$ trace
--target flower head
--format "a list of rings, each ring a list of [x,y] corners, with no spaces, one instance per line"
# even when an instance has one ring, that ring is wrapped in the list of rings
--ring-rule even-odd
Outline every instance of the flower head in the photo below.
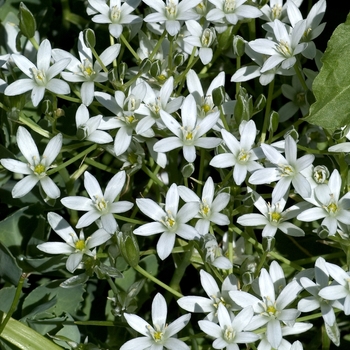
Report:
[[[174,337],[178,332],[186,326],[190,319],[191,314],[187,314],[180,317],[168,325],[166,322],[167,314],[167,305],[164,297],[159,292],[154,298],[152,304],[152,320],[153,326],[138,316],[133,314],[124,313],[124,316],[128,324],[134,329],[145,336],[143,337],[138,337],[126,342],[119,350],[132,350],[136,349],[140,350],[147,349],[153,349],[162,350],[163,348],[170,349],[189,350],[190,348],[182,341]]]
[[[56,62],[65,58],[69,58],[70,62],[66,68],[69,72],[65,71],[61,73],[64,80],[71,82],[80,82],[82,83],[80,92],[81,94],[82,103],[88,106],[92,103],[94,96],[95,82],[100,83],[108,80],[107,73],[102,70],[101,64],[97,60],[93,63],[93,55],[91,49],[85,45],[83,37],[83,32],[80,31],[78,45],[78,52],[80,60],[71,54],[61,49],[56,49],[52,50],[52,55]],[[100,59],[104,66],[108,66],[118,55],[120,50],[120,44],[114,44],[104,50],[100,56]]]
[[[155,221],[141,226],[134,230],[134,234],[138,235],[147,236],[160,233],[162,234],[157,244],[157,252],[160,258],[163,260],[169,256],[174,246],[176,234],[177,235],[185,239],[193,239],[199,235],[196,229],[186,223],[194,217],[198,212],[199,204],[195,202],[186,203],[180,210],[178,210],[179,200],[179,195],[177,185],[173,184],[168,191],[166,197],[164,210],[156,203],[153,200],[144,198],[136,199],[136,204],[143,213]]]
[[[103,194],[99,184],[95,177],[86,171],[84,174],[84,186],[90,197],[90,198],[79,196],[72,196],[66,197],[61,200],[62,204],[68,208],[76,210],[87,211],[79,220],[76,226],[78,228],[87,227],[98,219],[101,219],[103,228],[109,233],[112,234],[117,230],[117,223],[113,215],[115,213],[122,213],[127,211],[132,208],[133,203],[126,201],[122,201],[114,202],[119,195],[124,185],[126,178],[125,171],[121,171],[114,175],[107,185],[104,193]]]
[[[17,66],[29,79],[21,79],[17,80],[8,86],[5,90],[5,95],[12,96],[19,95],[31,90],[31,99],[34,106],[36,107],[43,98],[46,89],[56,94],[69,94],[70,90],[69,85],[65,82],[59,79],[53,78],[66,68],[70,61],[70,59],[66,58],[59,60],[50,67],[51,55],[51,44],[46,38],[39,46],[37,57],[37,64],[36,66],[24,56],[19,54],[13,54],[12,58]]]
[[[322,225],[328,227],[329,235],[333,235],[336,234],[338,222],[349,225],[350,223],[350,191],[340,199],[339,199],[341,188],[341,178],[338,171],[334,170],[329,179],[328,184],[322,184],[316,187],[315,190],[316,207],[308,209],[298,215],[296,219],[308,222],[323,218]]]
[[[165,138],[157,142],[154,146],[154,150],[157,152],[166,152],[181,147],[183,148],[183,155],[186,160],[191,163],[195,161],[196,157],[196,146],[208,149],[218,146],[221,141],[221,139],[214,137],[203,137],[216,123],[221,113],[217,112],[212,113],[202,120],[198,120],[196,101],[192,95],[188,95],[185,100],[181,108],[182,113],[182,127],[177,120],[168,113],[164,111],[161,111],[161,116],[164,123],[172,133],[177,136]]]
[[[53,137],[48,143],[44,151],[42,156],[40,156],[36,145],[30,133],[23,127],[19,126],[16,137],[19,148],[27,161],[27,164],[13,159],[1,159],[0,161],[3,166],[10,171],[26,175],[28,175],[15,185],[12,191],[12,197],[17,198],[21,197],[30,192],[33,187],[39,182],[48,197],[54,199],[60,197],[60,191],[59,189],[52,179],[47,176],[46,172],[50,169],[51,165],[60,152],[62,145],[62,135],[60,134]]]
[[[48,215],[48,221],[53,230],[65,241],[65,243],[59,242],[48,242],[37,245],[37,248],[42,251],[51,254],[69,254],[66,264],[67,270],[73,273],[78,267],[82,266],[83,255],[93,256],[95,255],[92,249],[104,243],[112,236],[103,229],[99,229],[90,236],[86,238],[81,230],[79,237],[63,217],[51,211]]]

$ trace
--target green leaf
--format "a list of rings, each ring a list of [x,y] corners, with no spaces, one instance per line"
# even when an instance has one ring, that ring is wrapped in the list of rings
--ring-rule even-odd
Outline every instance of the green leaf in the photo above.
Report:
[[[9,282],[14,285],[17,285],[18,282],[22,273],[22,271],[18,266],[15,259],[11,253],[4,244],[0,240],[0,276],[2,277]]]
[[[10,318],[5,328],[1,334],[0,337],[10,343],[16,345],[17,348],[23,350],[60,350],[61,348],[35,331],[20,322]]]
[[[56,316],[60,316],[65,313],[68,313],[75,317],[79,318],[78,313],[80,305],[83,300],[83,295],[85,291],[84,287],[82,285],[72,288],[63,288],[59,286],[62,281],[55,280],[57,281],[50,281],[38,287],[29,294],[24,301],[23,305],[24,315],[31,314],[34,309],[37,308],[39,303],[46,302],[56,297],[56,303],[44,311],[39,314],[36,314],[35,318],[43,318],[44,315],[47,316],[52,314]]]
[[[318,76],[315,79],[313,85],[313,91],[316,101],[310,108],[310,115],[304,119],[310,123],[320,126],[326,129],[334,129],[341,127],[350,123],[350,105],[349,101],[350,89],[350,64],[348,58],[350,55],[350,47],[349,43],[350,31],[350,15],[348,15],[346,22],[337,27],[328,43],[328,46],[322,59],[323,65]]]

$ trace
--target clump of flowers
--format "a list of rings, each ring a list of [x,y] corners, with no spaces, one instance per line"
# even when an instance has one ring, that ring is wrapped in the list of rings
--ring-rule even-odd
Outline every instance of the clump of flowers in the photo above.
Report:
[[[4,315],[0,324],[0,348],[61,349],[177,349],[259,349],[330,349],[334,345],[345,349],[349,340],[350,288],[350,239],[349,115],[349,19],[338,27],[330,39],[324,32],[327,1],[279,0],[89,0],[63,3],[53,11],[51,2],[20,4],[16,10],[13,1],[0,2],[1,29],[0,58],[0,309]],[[319,38],[329,45],[326,51],[317,47]]]

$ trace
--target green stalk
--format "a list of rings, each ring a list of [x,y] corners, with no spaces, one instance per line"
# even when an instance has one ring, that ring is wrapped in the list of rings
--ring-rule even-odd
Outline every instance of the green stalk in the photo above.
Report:
[[[128,49],[134,57],[135,57],[139,64],[141,61],[141,60],[139,56],[134,50],[126,39],[122,33],[120,36],[120,38],[123,43]]]
[[[12,315],[16,309],[20,297],[24,282],[28,275],[26,273],[22,273],[19,280],[16,290],[15,295],[9,310],[7,314],[3,320],[0,325],[0,335],[1,335]]]
[[[133,268],[141,274],[147,278],[160,286],[171,293],[175,296],[179,298],[183,297],[183,295],[177,291],[167,285],[152,275],[148,273],[148,272],[138,265],[137,266]]]
[[[269,84],[268,93],[268,97],[266,102],[266,106],[264,120],[263,127],[261,132],[260,143],[264,143],[265,139],[266,139],[266,135],[270,119],[271,108],[272,100],[274,89],[274,80],[271,80],[273,81]]]

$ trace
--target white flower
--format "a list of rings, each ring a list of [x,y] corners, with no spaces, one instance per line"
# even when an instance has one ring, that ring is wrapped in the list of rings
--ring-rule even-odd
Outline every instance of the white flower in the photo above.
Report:
[[[204,65],[208,64],[212,60],[213,54],[213,49],[211,48],[216,38],[215,30],[212,28],[203,28],[198,22],[193,20],[186,21],[187,30],[192,34],[184,38],[184,41],[194,46],[199,48],[199,57],[201,61]]]
[[[222,283],[221,292],[214,278],[209,273],[204,270],[200,270],[200,277],[202,286],[208,297],[196,296],[186,296],[181,298],[177,301],[180,307],[188,311],[196,313],[208,313],[205,319],[210,321],[217,322],[218,318],[218,306],[221,304],[226,307],[232,317],[234,316],[233,311],[238,309],[237,305],[233,302],[229,296],[229,291],[238,291],[238,279],[232,274],[228,275]]]
[[[339,300],[342,304],[345,315],[350,315],[350,275],[346,272],[338,265],[326,262],[326,267],[329,274],[337,283],[333,285],[327,286],[321,289],[318,295],[324,299],[329,300]]]
[[[141,103],[145,96],[147,91],[146,85],[142,82],[140,82],[133,88],[129,90],[128,97],[121,91],[116,91],[114,98],[108,94],[103,92],[96,92],[95,95],[99,103],[110,111],[116,116],[112,117],[104,117],[102,120],[99,128],[103,130],[109,130],[117,128],[119,129],[115,137],[114,144],[114,151],[117,157],[118,156],[125,152],[131,144],[133,133],[141,117],[141,113],[145,112],[140,109]],[[142,132],[142,136],[149,137],[153,137],[155,132],[149,127],[147,130]]]
[[[152,304],[152,319],[153,327],[139,316],[132,314],[124,313],[124,316],[128,324],[134,329],[145,336],[143,337],[138,337],[126,342],[119,350],[144,350],[148,349],[161,350],[166,349],[187,350],[191,349],[183,342],[173,336],[186,326],[190,319],[191,314],[187,314],[180,317],[168,325],[166,321],[167,315],[167,305],[163,296],[159,292],[154,298]]]
[[[168,113],[164,111],[160,112],[163,122],[175,136],[165,138],[157,142],[154,146],[154,150],[157,152],[167,152],[182,146],[184,158],[191,163],[195,161],[196,157],[196,146],[201,148],[210,149],[218,146],[221,141],[221,139],[214,137],[201,137],[205,134],[215,125],[220,115],[220,112],[215,112],[207,116],[202,120],[198,120],[196,103],[194,97],[188,94],[181,108],[182,122],[182,127],[177,120]]]
[[[242,5],[248,0],[208,0],[217,7],[209,11],[206,17],[207,21],[236,25],[239,20],[251,18],[256,18],[261,16],[262,12],[256,7],[248,5]]]
[[[30,133],[23,127],[19,125],[16,136],[18,146],[28,163],[21,162],[13,159],[1,159],[0,162],[5,168],[13,172],[28,175],[18,182],[14,187],[12,191],[12,196],[15,198],[19,198],[30,192],[33,187],[39,182],[48,197],[54,199],[60,197],[60,191],[56,184],[48,177],[46,173],[50,168],[52,163],[58,155],[62,146],[62,135],[58,134],[49,141],[41,157],[40,156],[36,145]]]
[[[66,68],[69,72],[62,72],[61,75],[66,81],[73,82],[82,82],[81,89],[81,95],[82,103],[88,106],[92,103],[94,96],[95,82],[101,83],[107,81],[108,77],[106,72],[101,72],[102,68],[100,64],[97,60],[93,64],[93,55],[91,49],[85,45],[83,37],[83,32],[80,32],[79,37],[78,46],[79,60],[71,54],[61,49],[56,49],[52,50],[52,55],[56,62],[65,58],[69,58],[70,62]],[[120,44],[115,44],[107,48],[100,56],[100,58],[104,66],[108,66],[118,55],[120,50]]]
[[[223,256],[223,249],[219,245],[214,235],[207,233],[202,237],[203,245],[203,251],[205,255],[205,258],[206,262],[220,269],[227,270],[232,268],[232,263],[227,257]],[[237,263],[236,259],[234,262]]]
[[[276,41],[267,39],[259,39],[249,42],[250,47],[256,52],[270,56],[265,62],[261,70],[262,73],[271,69],[272,69],[280,64],[282,68],[287,69],[293,67],[296,62],[296,55],[302,52],[307,47],[308,43],[300,43],[301,38],[305,31],[306,25],[305,21],[297,22],[294,28],[291,28],[276,19],[273,23],[273,30]]]
[[[337,230],[338,221],[345,224],[350,224],[350,191],[340,199],[339,199],[341,188],[341,178],[338,171],[334,170],[330,177],[327,185],[325,184],[320,185],[315,188],[315,196],[317,207],[308,209],[297,216],[297,220],[309,222],[323,218],[322,225],[327,226],[330,235],[334,235]]]
[[[283,0],[270,0],[268,4],[264,5],[261,9],[264,15],[261,18],[265,20],[273,22],[276,18],[277,19],[281,21],[284,22],[288,20],[287,10],[287,6],[288,2],[286,2],[283,6]],[[303,0],[293,0],[293,1],[296,5],[298,8],[300,6]]]
[[[110,34],[116,38],[119,38],[122,33],[123,29],[123,25],[129,24],[133,24],[141,22],[143,20],[138,16],[129,14],[135,10],[138,5],[140,1],[138,0],[131,0],[125,1],[121,6],[121,0],[111,0],[107,3],[103,0],[88,0],[90,8],[87,14],[93,13],[97,13],[92,17],[92,21],[96,23],[109,24],[108,26]]]
[[[267,71],[261,71],[266,59],[264,55],[254,51],[249,45],[245,45],[245,52],[256,64],[249,65],[241,68],[236,71],[232,77],[230,81],[237,82],[243,82],[259,77],[260,84],[264,86],[269,84],[275,77],[276,74],[282,75],[286,76],[295,74],[294,70],[286,70],[281,68],[277,66]]]
[[[36,107],[44,97],[45,89],[46,89],[56,94],[69,94],[70,90],[69,85],[63,81],[54,77],[58,75],[69,64],[70,59],[66,58],[61,60],[50,66],[51,56],[51,44],[46,38],[40,45],[37,56],[37,66],[36,66],[24,56],[17,54],[12,55],[13,60],[17,66],[29,79],[21,79],[17,80],[8,86],[5,90],[5,95],[10,96],[20,95],[21,94],[31,90],[31,99],[34,106]]]
[[[195,226],[196,230],[202,235],[206,235],[209,231],[210,223],[212,222],[218,225],[228,225],[230,222],[227,216],[219,212],[227,206],[231,196],[227,193],[219,193],[214,200],[214,182],[210,176],[205,183],[203,188],[201,200],[192,190],[184,186],[179,186],[178,188],[180,196],[185,202],[199,202],[199,213],[194,217],[199,218]]]
[[[284,210],[287,200],[286,195],[277,202],[272,200],[275,204],[266,203],[266,201],[257,193],[253,191],[254,201],[254,205],[262,214],[257,214],[253,213],[242,215],[236,221],[243,226],[264,226],[262,233],[262,237],[271,237],[275,236],[277,230],[279,229],[287,235],[296,236],[304,236],[305,232],[295,225],[286,221],[295,217],[309,205],[308,203],[304,202],[299,203],[285,210]]]
[[[198,233],[196,229],[186,223],[194,217],[198,212],[199,204],[196,202],[187,203],[178,211],[179,199],[178,189],[176,184],[172,184],[166,195],[165,204],[165,211],[156,203],[153,200],[144,198],[136,199],[136,204],[143,213],[155,221],[141,226],[134,230],[134,234],[138,235],[147,236],[160,233],[162,234],[157,244],[157,252],[160,258],[163,260],[169,256],[174,246],[176,234],[177,235],[184,239],[190,240],[198,237]]]
[[[295,323],[296,318],[300,315],[300,311],[293,309],[285,309],[298,295],[302,288],[295,280],[286,285],[283,271],[276,261],[273,261],[270,266],[269,274],[264,267],[259,275],[259,292],[257,293],[261,298],[261,300],[253,295],[243,291],[233,291],[229,292],[230,298],[243,308],[252,305],[255,315],[245,330],[254,330],[266,325],[266,333],[267,339],[273,348],[277,349],[282,341],[282,326],[285,325],[292,327]]]
[[[114,202],[119,195],[124,185],[126,178],[125,171],[121,171],[114,175],[107,185],[104,194],[103,194],[100,186],[95,177],[85,170],[84,177],[84,186],[90,198],[79,196],[71,196],[61,199],[62,204],[66,207],[73,210],[88,211],[79,220],[76,226],[78,228],[87,227],[98,219],[101,219],[103,228],[109,233],[112,234],[117,230],[117,223],[113,215],[115,213],[123,213],[132,208],[133,203],[126,201],[122,201]]]
[[[301,53],[306,57],[310,59],[314,58],[316,54],[316,47],[313,41],[316,38],[321,34],[325,27],[326,23],[320,24],[325,12],[326,8],[326,0],[320,0],[315,3],[309,12],[307,17],[305,21],[306,23],[305,31],[301,40],[308,43],[307,48]],[[303,17],[297,5],[291,0],[287,1],[287,11],[290,22],[292,24],[293,28],[298,22],[303,20]]]
[[[102,119],[102,115],[94,116],[96,117],[89,118],[89,112],[87,108],[84,104],[81,104],[78,109],[76,113],[77,136],[80,141],[85,139],[99,144],[103,144],[113,142],[113,138],[106,132],[99,130],[97,130],[100,124]]]
[[[181,107],[184,97],[180,96],[173,99],[170,97],[174,90],[174,79],[171,75],[165,82],[161,87],[160,91],[155,91],[149,84],[145,83],[147,91],[143,99],[145,103],[140,105],[138,112],[146,116],[140,120],[136,126],[135,130],[137,134],[142,134],[148,130],[156,123],[159,129],[163,129],[165,127],[160,117],[160,111],[164,111],[170,114],[175,112]]]
[[[212,166],[218,168],[234,167],[233,174],[233,178],[237,185],[241,185],[245,179],[248,171],[252,172],[262,168],[260,164],[255,161],[259,158],[258,157],[252,148],[256,137],[256,127],[254,121],[250,120],[249,122],[242,122],[239,129],[240,129],[241,138],[240,142],[229,132],[224,129],[221,130],[222,136],[228,149],[229,149],[230,153],[224,153],[216,155],[209,163]]]
[[[173,36],[179,33],[181,27],[180,20],[198,19],[199,15],[193,10],[202,0],[183,0],[179,2],[178,0],[144,0],[142,1],[152,8],[157,12],[147,15],[144,19],[145,22],[150,23],[165,23],[165,27],[168,33]]]
[[[336,321],[335,313],[334,312],[333,307],[336,307],[335,300],[330,301],[322,298],[319,293],[323,288],[328,287],[329,283],[329,274],[327,269],[326,262],[321,256],[316,260],[314,269],[315,283],[310,278],[306,277],[301,277],[300,282],[304,289],[309,292],[312,296],[305,297],[299,301],[298,305],[298,309],[302,312],[308,312],[313,311],[319,308],[321,309],[322,316],[324,320],[329,326],[333,326]]]
[[[245,332],[244,329],[249,323],[253,316],[254,312],[251,306],[246,307],[235,316],[232,318],[227,309],[220,303],[218,307],[218,319],[219,325],[213,322],[205,320],[202,320],[198,322],[200,329],[207,334],[217,339],[215,339],[212,345],[214,349],[239,350],[237,343],[252,343],[259,339],[259,335],[252,332]]]
[[[203,119],[208,115],[214,112],[218,111],[217,107],[214,105],[212,93],[214,89],[225,85],[225,73],[221,72],[212,80],[205,94],[201,85],[201,81],[195,71],[190,69],[186,76],[186,81],[188,89],[195,99],[197,106],[197,110],[198,118]]]
[[[251,175],[248,181],[252,184],[256,185],[270,183],[274,181],[278,181],[272,193],[273,204],[281,199],[288,190],[291,183],[292,183],[296,191],[304,198],[309,198],[311,194],[311,187],[309,183],[306,179],[300,172],[304,169],[311,165],[314,159],[314,155],[305,155],[298,159],[297,158],[297,147],[296,142],[289,134],[285,141],[285,158],[273,147],[266,144],[262,144],[261,147],[266,156],[271,163],[277,166],[258,170]]]
[[[69,254],[66,264],[67,270],[73,273],[78,267],[82,267],[82,262],[84,254],[92,257],[96,254],[90,250],[106,242],[112,236],[103,229],[99,229],[92,234],[92,235],[85,239],[83,232],[81,230],[79,237],[63,217],[51,211],[48,215],[48,220],[51,227],[66,243],[58,242],[48,242],[37,245],[37,248],[42,251],[51,254]]]

